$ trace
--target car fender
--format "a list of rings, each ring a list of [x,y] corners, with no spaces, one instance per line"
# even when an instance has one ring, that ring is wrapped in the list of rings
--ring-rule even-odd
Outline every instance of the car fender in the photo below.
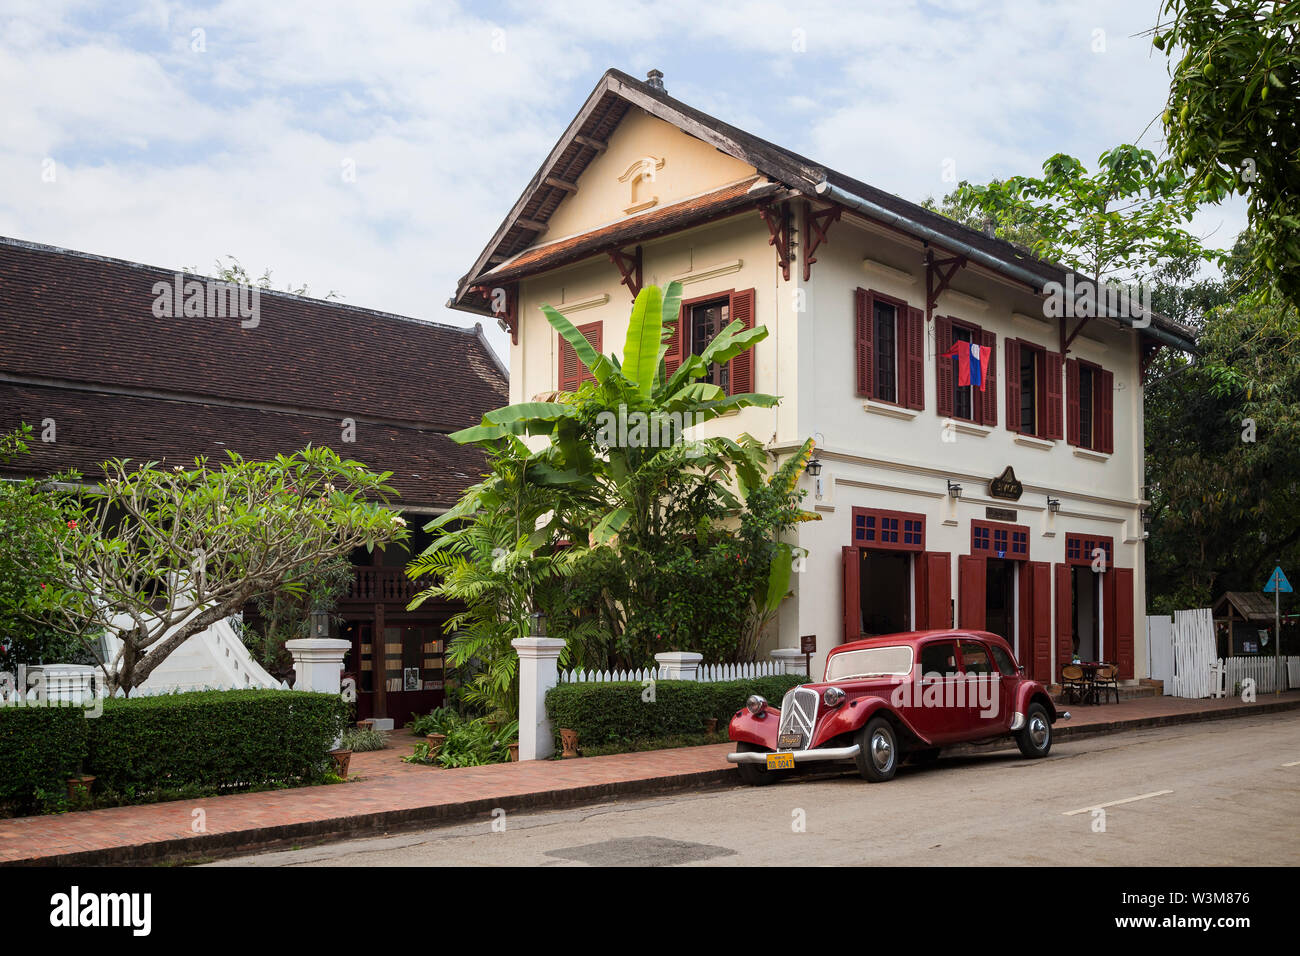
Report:
[[[755,744],[776,751],[780,714],[780,709],[768,706],[761,716],[755,716],[745,708],[737,711],[729,723],[728,728],[729,739],[734,742],[745,742]]]
[[[1043,684],[1033,681],[1022,683],[1017,692],[1015,711],[1023,716],[1027,714],[1030,703],[1037,702],[1042,704],[1047,711],[1049,720],[1054,723],[1058,717],[1058,712],[1055,705]]]
[[[865,697],[842,704],[819,722],[814,737],[813,747],[817,747],[838,736],[858,732],[872,717],[884,712],[900,725],[910,734],[926,745],[932,742],[920,733],[895,709],[890,706],[888,701],[878,697]]]

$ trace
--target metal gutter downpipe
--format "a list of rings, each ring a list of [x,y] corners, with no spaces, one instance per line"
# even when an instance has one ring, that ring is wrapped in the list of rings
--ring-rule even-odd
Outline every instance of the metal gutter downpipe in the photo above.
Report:
[[[818,196],[850,208],[962,255],[994,271],[1008,275],[1027,284],[1041,295],[1044,282],[1042,277],[1013,263],[1005,261],[868,200],[859,197],[824,180],[816,184],[815,189]],[[1127,318],[1115,319],[1182,351],[1189,351],[1188,344],[1174,335],[1152,324],[1138,329]]]

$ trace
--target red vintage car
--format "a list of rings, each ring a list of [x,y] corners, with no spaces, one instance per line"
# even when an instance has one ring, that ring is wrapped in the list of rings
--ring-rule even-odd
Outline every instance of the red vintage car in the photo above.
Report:
[[[1027,758],[1045,757],[1051,749],[1053,723],[1070,715],[1058,711],[1043,684],[1026,678],[1004,638],[982,631],[940,630],[878,636],[845,644],[829,652],[823,682],[805,684],[787,692],[778,710],[757,694],[731,719],[728,736],[740,746],[726,758],[737,765],[743,782],[752,785],[770,784],[805,763],[854,760],[861,775],[870,782],[891,780],[901,760],[934,761],[944,746],[1012,737]]]

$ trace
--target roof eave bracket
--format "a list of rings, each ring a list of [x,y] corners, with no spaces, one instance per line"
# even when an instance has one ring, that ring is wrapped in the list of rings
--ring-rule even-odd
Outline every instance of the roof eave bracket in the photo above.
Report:
[[[775,247],[779,266],[785,281],[790,279],[791,248],[790,237],[790,220],[788,206],[782,202],[778,209],[776,203],[759,203],[758,210],[761,217],[767,225],[770,233],[769,244]]]
[[[621,283],[627,286],[634,301],[639,294],[643,285],[643,265],[642,247],[638,244],[632,253],[627,253],[620,249],[615,248],[608,252],[609,258],[619,272]]]
[[[804,255],[803,278],[804,282],[810,281],[811,267],[816,261],[815,252],[819,247],[827,242],[827,235],[830,225],[840,219],[844,207],[837,205],[814,211],[809,204],[805,203],[805,220],[807,224],[808,238],[807,245]]]

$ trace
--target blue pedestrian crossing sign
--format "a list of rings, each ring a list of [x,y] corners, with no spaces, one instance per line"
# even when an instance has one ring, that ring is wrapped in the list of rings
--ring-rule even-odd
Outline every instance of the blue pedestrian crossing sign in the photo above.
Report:
[[[1293,589],[1286,577],[1280,566],[1277,566],[1264,588],[1264,593],[1292,593]]]

